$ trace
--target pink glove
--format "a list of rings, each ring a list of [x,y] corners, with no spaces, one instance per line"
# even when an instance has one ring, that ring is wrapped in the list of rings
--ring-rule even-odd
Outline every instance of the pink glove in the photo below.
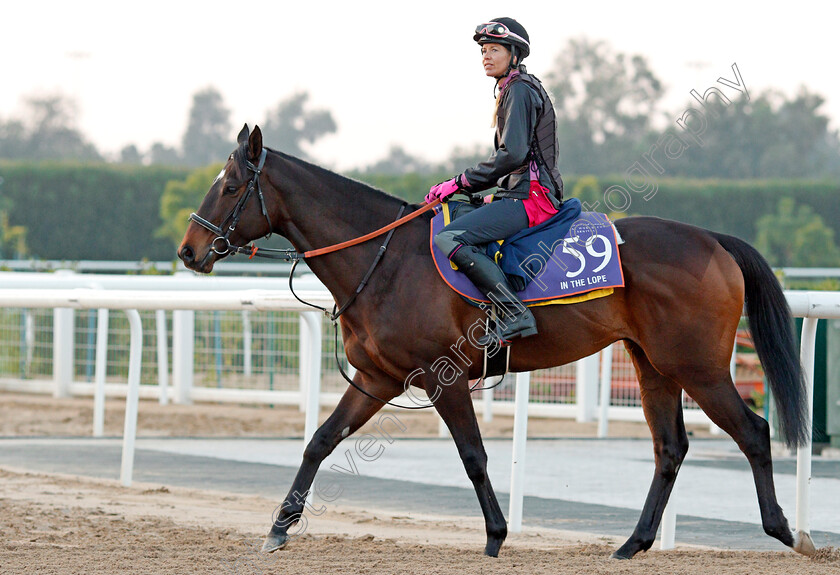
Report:
[[[441,201],[458,191],[461,187],[458,180],[460,176],[456,176],[456,177],[431,187],[429,193],[425,196],[425,201],[427,204],[439,199]]]

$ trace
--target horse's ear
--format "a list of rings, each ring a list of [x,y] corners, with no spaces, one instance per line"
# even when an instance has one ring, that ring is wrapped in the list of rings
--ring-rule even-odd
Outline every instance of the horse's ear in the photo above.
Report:
[[[255,125],[254,129],[248,140],[248,149],[249,159],[256,160],[261,155],[263,148],[262,134],[259,126]]]
[[[246,122],[237,137],[237,144],[241,145],[248,141],[249,135],[249,128]]]

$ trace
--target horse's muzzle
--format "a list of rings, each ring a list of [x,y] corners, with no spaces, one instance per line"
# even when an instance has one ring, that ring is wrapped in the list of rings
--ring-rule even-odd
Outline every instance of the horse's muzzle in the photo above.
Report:
[[[204,256],[200,258],[193,247],[188,244],[182,244],[178,251],[178,256],[183,262],[186,267],[200,273],[211,273],[216,257],[214,250],[207,250]]]

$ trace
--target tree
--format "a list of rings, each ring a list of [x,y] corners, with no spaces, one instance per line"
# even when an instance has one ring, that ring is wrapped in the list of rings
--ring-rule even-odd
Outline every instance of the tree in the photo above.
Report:
[[[776,91],[769,90],[724,102],[716,98],[706,102],[704,112],[706,127],[699,145],[689,137],[683,138],[693,144],[679,159],[669,163],[668,169],[671,174],[700,177],[751,178],[814,178],[840,175],[840,142],[836,131],[829,130],[829,118],[820,110],[826,100],[802,87],[794,98],[788,99]],[[697,102],[691,105],[698,110]]]
[[[122,148],[120,152],[120,163],[124,164],[139,165],[143,163],[143,156],[138,149],[136,145],[130,144]]]
[[[88,161],[102,161],[102,158],[94,146],[86,141],[83,135],[75,128],[73,119],[77,114],[75,103],[69,99],[59,95],[40,98],[34,97],[26,100],[35,123],[29,137],[30,142],[29,149],[31,157],[42,159],[70,159]]]
[[[14,259],[20,259],[26,256],[27,252],[26,241],[26,228],[22,226],[12,226],[9,224],[8,215],[5,211],[0,210],[0,257],[11,257]]]
[[[599,205],[603,203],[603,190],[597,179],[593,174],[579,177],[567,196],[571,197],[578,198],[584,206],[591,205]]]
[[[189,215],[199,206],[223,164],[216,164],[195,170],[184,180],[173,180],[168,182],[161,197],[160,215],[163,222],[162,226],[155,231],[155,236],[170,239],[176,247],[181,241],[187,228]]]
[[[13,159],[21,159],[25,157],[29,147],[28,138],[25,128],[20,120],[10,120],[7,122],[0,122],[0,158]]]
[[[323,137],[337,131],[337,126],[330,111],[321,109],[315,110],[306,110],[309,97],[308,92],[299,92],[278,103],[275,109],[269,112],[265,121],[261,126],[264,142],[271,147],[302,159],[310,159],[308,154],[304,151],[303,146],[307,144],[311,144]]]
[[[555,60],[553,70],[547,75],[547,88],[553,97],[557,117],[562,169],[569,172],[602,174],[623,172],[634,157],[635,152],[650,128],[651,120],[664,93],[663,85],[653,72],[644,57],[617,52],[606,42],[579,38],[571,39]]]
[[[366,168],[363,173],[370,174],[397,175],[402,175],[412,173],[427,173],[431,171],[431,166],[423,160],[417,157],[409,155],[400,145],[392,145],[386,157],[377,161]]]
[[[214,87],[209,87],[194,94],[187,128],[182,138],[182,155],[183,161],[186,165],[198,167],[221,161],[229,154],[231,147],[231,134],[230,111],[224,106],[222,96]]]
[[[102,157],[93,144],[89,143],[75,126],[76,107],[72,100],[62,95],[40,97],[34,96],[26,99],[28,124],[17,120],[12,120],[0,125],[0,157],[12,159],[102,161]]]
[[[792,198],[780,198],[777,213],[763,216],[756,222],[757,232],[756,246],[768,260],[770,264],[779,267],[827,267],[840,266],[840,251],[834,241],[834,231],[826,226],[821,216],[814,213],[810,206],[804,205],[796,207]]]
[[[168,146],[160,142],[154,142],[149,151],[150,164],[176,166],[183,165],[183,161],[179,153],[174,147]]]
[[[446,174],[455,174],[463,172],[465,169],[473,167],[490,157],[493,152],[492,146],[477,144],[470,148],[465,148],[457,146],[453,149],[448,159],[434,170]]]
[[[19,258],[25,256],[27,251],[25,237],[26,239],[26,228],[22,226],[11,226],[9,222],[8,212],[11,208],[12,202],[7,198],[0,195],[0,258],[12,257]],[[0,187],[1,189],[4,179],[0,176]]]
[[[821,217],[817,216],[796,232],[794,247],[797,256],[796,265],[804,267],[835,267],[840,266],[840,252],[834,240],[834,230],[826,226]]]

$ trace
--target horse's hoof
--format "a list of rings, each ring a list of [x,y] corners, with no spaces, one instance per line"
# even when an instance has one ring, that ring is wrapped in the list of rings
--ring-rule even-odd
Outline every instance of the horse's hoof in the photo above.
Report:
[[[816,548],[808,532],[798,531],[794,535],[793,550],[808,557],[813,557],[816,553]]]
[[[491,557],[498,557],[499,552],[503,542],[503,539],[496,541],[488,541],[484,550],[484,554]]]
[[[263,553],[271,553],[284,547],[288,543],[289,539],[288,535],[270,535],[265,538],[261,551]]]
[[[635,554],[639,551],[639,546],[632,537],[611,555],[611,559],[626,560],[632,559]]]

